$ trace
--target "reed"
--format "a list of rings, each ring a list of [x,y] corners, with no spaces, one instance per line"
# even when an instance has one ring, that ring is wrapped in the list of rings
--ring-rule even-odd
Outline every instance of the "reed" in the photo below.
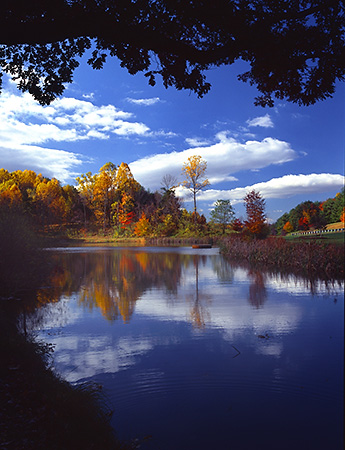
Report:
[[[229,238],[222,240],[220,244],[222,253],[229,258],[241,261],[245,260],[252,264],[259,266],[272,267],[282,271],[286,271],[310,277],[328,280],[339,280],[344,279],[344,248],[338,245],[315,242],[289,242],[282,238],[272,237],[263,240],[255,239],[251,240],[239,235],[234,235]]]

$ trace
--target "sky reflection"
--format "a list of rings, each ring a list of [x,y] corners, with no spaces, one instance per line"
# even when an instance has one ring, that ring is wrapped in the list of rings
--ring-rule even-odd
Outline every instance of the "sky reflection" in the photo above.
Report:
[[[54,366],[58,373],[71,382],[93,381],[103,386],[115,411],[113,423],[125,439],[152,433],[157,443],[147,449],[177,449],[180,441],[189,442],[189,450],[210,449],[210,435],[217,433],[218,448],[225,448],[228,426],[225,419],[236,425],[231,434],[238,449],[255,448],[255,442],[243,438],[244,422],[255,428],[265,446],[259,448],[275,448],[280,433],[261,434],[267,423],[281,430],[280,420],[288,422],[297,430],[299,421],[308,416],[317,430],[321,430],[321,418],[327,409],[327,426],[334,436],[334,442],[339,443],[339,425],[343,387],[343,287],[311,286],[305,280],[269,274],[232,265],[217,253],[157,249],[147,252],[133,248],[76,252],[57,252],[56,259],[57,268],[50,288],[39,295],[41,305],[32,321],[40,338],[55,345]],[[319,436],[316,430],[312,442],[313,449],[323,449],[328,436]],[[277,448],[290,449],[302,431],[296,431]],[[172,422],[176,428],[175,442],[170,435]],[[257,421],[255,414],[266,416],[268,421]],[[190,422],[188,426],[182,415],[188,413]],[[190,441],[190,433],[198,433],[194,441]]]

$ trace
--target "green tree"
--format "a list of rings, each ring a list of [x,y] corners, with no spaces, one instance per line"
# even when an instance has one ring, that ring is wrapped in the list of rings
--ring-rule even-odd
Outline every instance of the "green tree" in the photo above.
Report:
[[[345,188],[342,188],[341,192],[337,193],[334,200],[334,206],[331,217],[332,223],[334,223],[340,221],[345,204]]]
[[[207,167],[207,162],[199,155],[195,155],[188,158],[188,162],[184,164],[182,168],[182,172],[186,179],[183,181],[182,185],[189,190],[190,190],[193,196],[194,208],[194,219],[196,220],[197,209],[196,204],[196,199],[197,193],[209,186],[210,184],[207,178],[205,178],[205,174]]]
[[[224,235],[226,227],[231,223],[234,218],[234,211],[232,206],[230,202],[230,200],[217,200],[214,208],[211,212],[211,217],[213,222],[220,224],[222,228],[222,232]]]
[[[280,235],[281,234],[283,229],[285,225],[289,220],[289,215],[288,213],[284,213],[280,218],[278,218],[275,224],[275,228],[278,235]]]
[[[251,1],[221,0],[150,1],[70,0],[38,0],[29,2],[22,0],[3,0],[0,4],[0,68],[15,79],[20,90],[30,92],[41,104],[47,104],[63,93],[66,83],[71,83],[74,71],[79,64],[78,59],[93,48],[88,63],[95,69],[102,68],[108,57],[117,57],[130,74],[143,72],[152,86],[156,83],[157,76],[161,77],[165,87],[174,86],[178,89],[191,90],[201,97],[209,91],[210,86],[204,72],[215,67],[231,65],[239,59],[248,63],[248,71],[239,75],[239,79],[256,86],[261,94],[256,100],[256,104],[272,106],[274,97],[308,105],[333,95],[336,81],[345,79],[344,44],[344,2],[337,0],[316,0],[309,2],[302,0],[255,0]]]

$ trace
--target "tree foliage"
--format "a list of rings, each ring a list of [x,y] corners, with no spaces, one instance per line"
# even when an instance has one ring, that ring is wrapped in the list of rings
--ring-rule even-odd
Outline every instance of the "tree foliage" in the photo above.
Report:
[[[144,212],[143,212],[139,220],[136,224],[134,230],[134,234],[137,236],[148,236],[149,234],[150,229],[150,225],[149,221],[146,216]]]
[[[216,223],[220,224],[222,229],[222,232],[224,235],[226,227],[233,221],[235,214],[232,206],[230,200],[217,200],[214,208],[211,212],[211,219]]]
[[[210,185],[208,180],[205,176],[206,171],[207,167],[207,162],[199,155],[194,155],[189,157],[187,162],[182,166],[182,172],[185,177],[185,179],[182,184],[186,188],[192,192],[193,198],[194,206],[194,210],[195,218],[197,213],[196,200],[196,194]]]
[[[42,232],[68,231],[78,233],[86,231],[112,233],[116,236],[185,237],[206,236],[223,233],[228,228],[230,232],[248,233],[254,236],[265,237],[269,230],[265,218],[265,201],[259,193],[254,191],[248,193],[245,199],[247,219],[244,223],[235,217],[230,200],[217,200],[209,223],[205,216],[195,211],[190,212],[182,208],[180,199],[175,195],[175,188],[168,184],[154,193],[148,191],[135,180],[127,164],[123,163],[118,166],[110,162],[102,166],[95,175],[90,172],[77,176],[77,186],[66,185],[62,186],[58,180],[48,178],[29,170],[9,172],[0,168],[0,214],[10,212],[15,217],[24,217]],[[344,188],[334,197],[322,202],[305,201],[280,217],[275,224],[275,230],[278,235],[298,230],[321,228],[326,224],[343,220],[345,215]],[[202,187],[207,180],[199,178],[199,182]],[[201,161],[199,156],[196,161]]]
[[[265,207],[265,201],[259,192],[253,190],[247,194],[244,199],[245,209],[246,207],[247,220],[245,221],[245,225],[251,234],[257,237],[261,237],[264,233],[266,220]]]
[[[328,224],[334,223],[342,221],[345,204],[345,192],[344,187],[334,198],[330,198],[322,202],[318,201],[314,202],[310,201],[305,201],[297,205],[287,213],[285,213],[277,220],[275,225],[277,233],[280,234],[284,231],[289,232],[301,230],[321,229]]]
[[[0,5],[0,69],[11,75],[20,90],[29,92],[42,104],[47,104],[63,93],[66,83],[70,83],[80,58],[91,49],[88,63],[95,69],[101,69],[108,57],[117,57],[130,74],[143,72],[150,85],[155,85],[157,77],[161,77],[164,86],[191,90],[201,97],[209,91],[210,85],[205,76],[207,70],[219,66],[228,66],[239,60],[246,61],[249,69],[238,76],[239,80],[255,85],[261,94],[255,99],[256,104],[273,106],[274,97],[305,105],[309,105],[333,95],[336,81],[344,79],[345,67],[344,16],[344,2],[337,0],[316,0],[312,2],[303,0],[186,0],[182,1],[162,0],[128,0],[124,1],[102,0],[38,0],[29,2],[25,0],[3,0]]]

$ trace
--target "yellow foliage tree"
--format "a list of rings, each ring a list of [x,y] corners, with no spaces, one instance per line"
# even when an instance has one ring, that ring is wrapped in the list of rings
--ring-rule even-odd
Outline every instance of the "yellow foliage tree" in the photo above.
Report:
[[[7,206],[11,208],[18,206],[22,203],[22,195],[20,190],[13,180],[9,180],[0,184],[0,205],[3,206]]]
[[[37,185],[36,190],[35,201],[39,207],[41,218],[42,223],[48,222],[49,223],[61,223],[64,219],[66,215],[67,211],[67,207],[62,188],[59,181],[54,178],[50,180],[44,179]]]
[[[88,208],[92,209],[93,192],[95,183],[96,175],[92,175],[91,171],[85,174],[81,174],[81,176],[76,178],[77,184],[78,182],[77,189],[80,194],[81,200],[83,205],[84,223],[86,229],[86,209]]]
[[[134,178],[129,167],[126,163],[122,162],[118,168],[115,179],[115,185],[117,190],[122,194],[125,192],[132,194],[140,189],[140,185]]]
[[[100,168],[100,172],[96,175],[93,189],[93,203],[95,215],[98,222],[103,223],[103,229],[105,230],[106,226],[110,224],[110,216],[111,206],[113,202],[113,197],[115,189],[116,183],[116,167],[113,163],[109,162]]]
[[[183,181],[182,185],[186,188],[192,192],[194,204],[194,217],[196,221],[196,214],[197,210],[196,205],[196,197],[197,193],[205,188],[210,185],[209,180],[205,178],[205,174],[207,167],[207,162],[199,155],[195,155],[188,158],[188,161],[184,164],[182,168],[182,172],[186,179]]]

